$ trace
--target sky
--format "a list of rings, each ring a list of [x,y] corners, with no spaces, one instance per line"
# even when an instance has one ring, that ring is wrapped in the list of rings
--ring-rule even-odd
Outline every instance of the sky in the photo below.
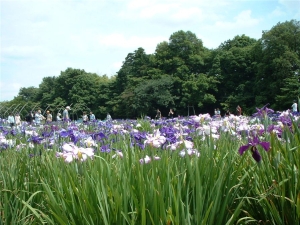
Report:
[[[36,0],[0,0],[0,37],[1,41],[0,50],[1,63],[0,68],[0,101],[9,101],[19,94],[20,87],[38,87],[44,77],[57,76],[68,68],[83,69],[87,72],[110,76],[115,75],[120,68],[128,53],[132,53],[140,47],[144,48],[147,54],[153,54],[158,44],[164,41],[168,41],[170,36],[179,30],[190,31],[202,40],[204,46],[211,49],[217,48],[220,44],[227,40],[232,39],[237,35],[244,35],[257,39],[261,38],[262,31],[269,30],[279,22],[289,21],[293,19],[300,20],[300,0],[171,0]]]

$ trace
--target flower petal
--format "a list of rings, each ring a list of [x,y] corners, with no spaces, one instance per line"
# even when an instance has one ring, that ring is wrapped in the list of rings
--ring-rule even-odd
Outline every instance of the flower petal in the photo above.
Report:
[[[242,155],[247,149],[248,151],[248,149],[250,145],[249,144],[247,145],[241,146],[239,149],[239,154]]]
[[[269,151],[270,149],[270,143],[268,142],[260,142],[259,144],[266,150],[264,151]]]
[[[258,162],[262,161],[261,160],[261,156],[256,148],[255,150],[251,151],[253,152],[252,157]]]

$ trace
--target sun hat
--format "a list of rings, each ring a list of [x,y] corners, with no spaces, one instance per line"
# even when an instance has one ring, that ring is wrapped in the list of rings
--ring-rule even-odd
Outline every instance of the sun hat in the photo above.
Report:
[[[66,109],[71,110],[70,106],[67,106]]]

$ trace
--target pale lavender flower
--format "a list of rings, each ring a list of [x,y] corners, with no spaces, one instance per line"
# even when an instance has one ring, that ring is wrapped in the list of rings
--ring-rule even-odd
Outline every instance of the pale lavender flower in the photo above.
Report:
[[[145,145],[149,145],[154,147],[157,148],[162,147],[160,146],[166,142],[166,137],[161,135],[160,131],[158,129],[156,130],[155,130],[153,134],[150,134],[146,135],[146,140],[144,142]]]
[[[116,154],[113,155],[112,158],[119,157],[119,158],[123,158],[123,153],[120,151],[116,151]]]
[[[95,141],[95,139],[94,141],[92,137],[89,137],[83,141],[86,147],[97,147],[98,146]]]
[[[73,160],[77,160],[84,161],[88,158],[93,158],[94,154],[94,149],[90,148],[87,148],[77,147],[74,143],[70,142],[72,143],[65,143],[62,147],[63,152],[61,153],[57,153],[56,155],[60,157],[64,158],[65,162],[72,162]]]
[[[162,159],[158,156],[154,156],[153,159],[155,160],[159,160]]]
[[[200,157],[200,154],[197,150],[193,149],[184,149],[180,151],[179,154],[182,158],[183,157],[186,155],[187,155],[191,156],[194,155],[198,157]]]
[[[184,147],[188,149],[192,149],[194,145],[193,142],[186,140],[182,140],[184,141],[179,141],[166,146],[168,150],[169,149],[174,151],[178,148],[183,145]]]
[[[151,162],[151,159],[147,154],[146,157],[142,159],[141,159],[138,161],[142,164],[147,164]]]

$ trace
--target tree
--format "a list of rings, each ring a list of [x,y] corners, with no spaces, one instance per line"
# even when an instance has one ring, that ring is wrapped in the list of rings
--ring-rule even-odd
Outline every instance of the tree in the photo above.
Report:
[[[176,97],[172,95],[171,90],[172,92],[173,82],[171,76],[166,75],[161,78],[156,80],[148,80],[144,83],[137,86],[135,89],[133,94],[134,98],[134,102],[133,106],[138,114],[137,116],[146,115],[154,115],[156,109],[161,108],[165,110],[170,107],[173,108]]]
[[[143,77],[147,76],[147,72],[149,63],[149,55],[146,54],[143,48],[138,48],[137,50],[132,53],[129,53],[125,59],[121,68],[117,73],[116,82],[116,91],[120,94],[124,91],[129,84],[130,80],[130,78],[135,77]]]
[[[200,74],[194,75],[196,74],[191,75],[189,80],[183,82],[183,91],[181,104],[183,107],[192,106],[197,106],[201,109],[203,107],[205,103],[215,103],[216,101],[215,97],[212,93],[211,90],[217,91],[216,90],[216,85],[218,82],[214,77],[210,77],[205,74]]]
[[[195,34],[189,31],[186,32],[181,30],[170,35],[169,42],[163,42],[158,45],[155,52],[156,63],[157,67],[161,70],[161,75],[165,77],[165,74],[172,76],[173,83],[173,87],[170,93],[176,98],[174,99],[176,107],[186,107],[186,101],[181,98],[183,95],[183,87],[186,82],[194,79],[193,76],[200,76],[201,73],[205,73],[204,64],[204,57],[207,53],[207,49],[204,48],[201,40],[197,38]]]
[[[70,90],[72,90],[73,86],[76,84],[77,80],[76,78],[81,75],[83,75],[87,73],[83,70],[70,68],[65,69],[67,70],[61,72],[61,73],[57,78],[55,84],[53,88],[55,89],[55,93],[57,93],[57,96],[55,97],[60,97],[66,101],[68,105],[72,103],[72,97],[70,94]]]
[[[37,95],[39,90],[40,89],[32,86],[27,88],[25,87],[20,88],[18,95],[20,97],[25,101],[35,101],[37,99]]]
[[[271,102],[271,107],[282,109],[287,105],[285,101],[284,95],[290,95],[292,94],[287,92],[287,85],[291,79],[298,80],[293,76],[298,76],[298,72],[300,67],[299,61],[300,53],[300,21],[293,20],[282,23],[279,23],[270,30],[268,31],[264,31],[262,37],[257,45],[257,61],[259,61],[256,67],[256,91],[257,93],[256,104],[263,104],[267,102]]]
[[[39,88],[35,100],[40,102],[42,106],[43,105],[52,104],[54,100],[57,96],[57,94],[55,91],[56,80],[57,78],[53,76],[54,77],[44,77],[41,84],[40,83]]]
[[[212,66],[209,72],[209,75],[216,78],[219,83],[217,87],[218,92],[216,95],[218,101],[217,104],[220,104],[224,110],[230,109],[231,111],[235,109],[236,105],[240,105],[244,108],[253,107],[254,103],[254,94],[253,87],[255,80],[255,75],[253,69],[253,59],[252,55],[253,49],[257,41],[249,37],[244,35],[240,36],[235,36],[232,40],[228,40],[221,44],[217,50],[215,50],[213,54]]]
[[[114,82],[114,87],[116,94],[113,99],[110,100],[110,104],[113,103],[115,104],[114,110],[113,110],[116,116],[124,117],[135,116],[135,111],[131,104],[133,104],[134,88],[138,86],[139,84],[144,82],[146,80],[150,78],[147,72],[150,68],[150,57],[145,52],[143,48],[139,48],[132,53],[128,54],[120,70],[118,71],[115,83]]]
[[[294,76],[290,77],[284,79],[284,83],[282,88],[281,89],[281,95],[277,95],[276,98],[277,101],[282,103],[282,107],[286,109],[286,108],[290,108],[291,104],[293,100],[297,100],[300,96],[300,87],[299,72],[296,72]]]

